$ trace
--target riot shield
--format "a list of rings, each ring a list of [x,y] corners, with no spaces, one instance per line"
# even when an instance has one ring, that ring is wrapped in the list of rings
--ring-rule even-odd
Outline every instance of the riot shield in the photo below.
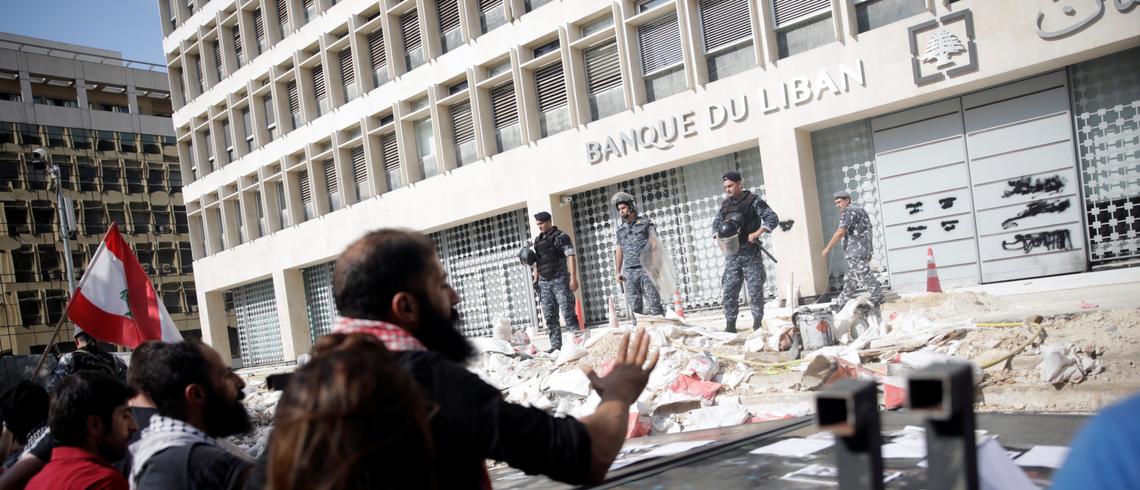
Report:
[[[670,256],[665,249],[654,228],[650,228],[647,242],[640,255],[640,261],[645,272],[656,287],[663,301],[667,303],[677,289],[676,274]]]

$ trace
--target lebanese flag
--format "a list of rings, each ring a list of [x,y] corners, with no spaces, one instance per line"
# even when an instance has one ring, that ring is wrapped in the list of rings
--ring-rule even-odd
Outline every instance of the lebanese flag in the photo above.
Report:
[[[116,223],[112,223],[79,282],[67,309],[67,317],[83,330],[100,340],[134,349],[141,343],[152,340],[174,342],[183,340],[180,333],[158,296],[149,278],[129,246],[120,234]]]

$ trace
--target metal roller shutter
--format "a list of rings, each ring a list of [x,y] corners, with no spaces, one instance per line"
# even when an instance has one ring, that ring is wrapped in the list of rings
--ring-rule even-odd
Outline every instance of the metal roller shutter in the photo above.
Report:
[[[381,137],[381,144],[384,162],[385,170],[389,172],[395,172],[399,171],[400,165],[400,161],[397,138],[395,133],[391,133]]]
[[[494,126],[499,129],[512,125],[518,122],[518,118],[514,87],[512,83],[508,83],[491,90],[492,106],[492,113]]]
[[[616,40],[610,40],[604,44],[588,49],[585,53],[585,61],[588,92],[596,94],[621,85],[622,81],[619,61],[616,44]]]
[[[330,197],[337,193],[339,190],[339,186],[337,181],[336,170],[334,160],[330,159],[323,162],[323,167],[325,179],[326,189]]]
[[[563,71],[561,62],[557,62],[539,69],[535,71],[535,81],[537,89],[537,94],[539,110],[543,112],[553,109],[562,107],[566,105],[567,101]]]
[[[471,105],[469,101],[451,106],[451,115],[455,140],[456,145],[473,141],[475,137],[474,132]]]
[[[480,10],[484,12],[490,9],[495,8],[503,4],[503,0],[480,0],[479,3]]]
[[[288,82],[287,87],[287,95],[290,113],[296,117],[299,113],[299,96],[296,80]]]
[[[203,92],[206,90],[206,85],[204,77],[203,62],[202,64],[201,52],[199,55],[194,57],[194,61],[199,90]]]
[[[306,205],[310,204],[312,200],[309,175],[307,169],[298,173],[300,196],[302,203]]]
[[[351,155],[353,175],[353,179],[355,183],[359,184],[358,187],[363,186],[367,181],[367,171],[366,160],[363,146],[359,146],[351,149]]]
[[[704,33],[706,51],[710,51],[743,39],[751,37],[751,29],[748,2],[747,0],[704,0],[700,3],[702,28]]]
[[[287,0],[277,0],[276,7],[279,23],[282,29],[283,37],[290,33],[290,28],[288,18]]]
[[[643,73],[648,74],[683,62],[683,50],[677,18],[674,13],[638,27],[639,41],[642,58]]]
[[[777,27],[781,27],[789,23],[816,13],[821,11],[830,9],[831,4],[831,0],[773,0],[772,4],[774,20]]]
[[[231,29],[232,33],[235,57],[235,58],[239,67],[242,63],[243,55],[242,39],[240,29],[236,23]]]
[[[215,66],[217,77],[219,80],[224,77],[223,72],[223,62],[220,44],[220,39],[213,43],[213,52],[215,60]]]
[[[326,95],[326,89],[324,80],[323,67],[322,65],[315,65],[311,71],[315,98],[319,101],[325,99]]]
[[[265,38],[263,17],[262,12],[260,8],[254,10],[252,15],[255,32],[255,38],[259,44],[264,41]]]

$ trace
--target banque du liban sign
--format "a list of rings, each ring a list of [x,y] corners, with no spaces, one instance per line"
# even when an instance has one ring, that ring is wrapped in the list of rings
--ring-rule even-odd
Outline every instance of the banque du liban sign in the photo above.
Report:
[[[815,77],[799,76],[787,78],[776,84],[759,89],[758,93],[745,93],[726,98],[702,108],[678,113],[595,140],[586,142],[586,156],[590,164],[599,164],[646,150],[668,150],[680,139],[694,136],[702,132],[716,131],[727,126],[729,122],[742,122],[757,112],[765,115],[794,109],[820,99],[828,94],[839,95],[849,92],[852,85],[866,86],[863,62],[859,59],[851,65],[841,63],[831,68],[822,68]]]

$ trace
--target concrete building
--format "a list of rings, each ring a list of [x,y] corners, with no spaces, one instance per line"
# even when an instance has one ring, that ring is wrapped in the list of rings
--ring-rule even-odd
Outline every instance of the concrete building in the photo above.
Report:
[[[17,354],[42,353],[67,302],[68,290],[55,196],[48,172],[31,158],[32,149],[43,147],[50,151],[53,162],[60,166],[64,195],[73,200],[78,233],[70,241],[77,282],[111,222],[116,222],[146,269],[177,325],[191,337],[198,333],[197,297],[192,278],[192,257],[173,127],[170,96],[164,66],[125,60],[118,52],[0,33],[0,219],[0,288],[3,317],[0,326],[0,350]],[[71,324],[66,325],[59,338],[63,351],[73,348]]]
[[[803,297],[825,293],[844,272],[839,253],[828,264],[818,254],[837,223],[831,192],[849,189],[874,217],[877,273],[896,291],[924,287],[927,249],[933,249],[946,286],[992,282],[1118,266],[1140,255],[1140,183],[1137,147],[1140,95],[1140,10],[1129,2],[973,0],[256,0],[161,1],[163,23],[204,338],[224,348],[228,325],[236,325],[242,357],[250,365],[291,360],[328,329],[335,313],[329,289],[331,262],[346,245],[370,229],[394,226],[424,230],[436,240],[453,285],[460,291],[464,330],[473,336],[489,333],[491,318],[508,317],[517,325],[537,323],[527,272],[515,259],[518,248],[536,232],[529,215],[547,210],[578,245],[585,317],[590,325],[605,322],[608,296],[617,294],[612,256],[616,218],[607,197],[619,189],[631,192],[656,224],[680,277],[678,290],[687,310],[721,307],[721,255],[711,239],[710,222],[721,204],[721,173],[733,168],[776,209],[785,225],[767,239],[770,296],[781,299],[792,283]]]

